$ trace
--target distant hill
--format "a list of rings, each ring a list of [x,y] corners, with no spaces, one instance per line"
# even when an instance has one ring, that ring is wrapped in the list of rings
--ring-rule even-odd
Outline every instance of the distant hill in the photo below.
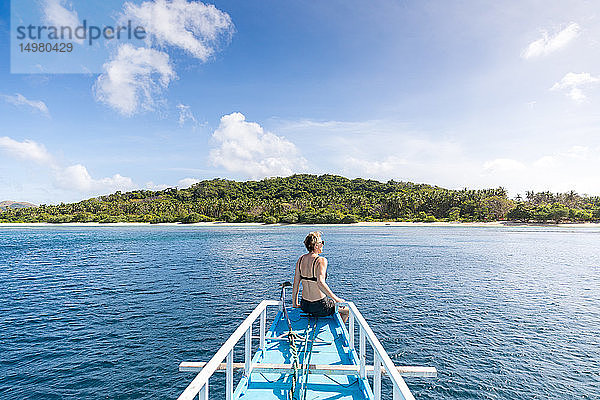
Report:
[[[49,222],[53,223],[74,222],[148,222],[152,223],[171,222],[191,223],[209,221],[282,223],[352,223],[358,221],[378,221],[399,220],[434,221],[441,219],[477,221],[493,220],[503,216],[514,206],[503,188],[479,190],[451,190],[425,184],[392,181],[384,182],[367,179],[349,179],[341,176],[300,174],[287,177],[270,178],[258,181],[236,181],[221,179],[204,180],[186,189],[171,188],[159,191],[139,190],[125,193],[119,192],[70,204],[44,205],[28,209],[8,209],[0,213],[0,222]]]
[[[36,207],[36,205],[31,203],[25,202],[6,201],[2,201],[1,203],[0,201],[0,210],[5,211],[3,210],[12,209],[18,209],[23,208]]]
[[[393,181],[383,182],[367,179],[350,179],[340,176],[303,174],[255,181],[237,181],[218,179],[201,181],[186,189],[171,188],[159,191],[139,190],[124,193],[120,192],[69,204],[43,205],[32,208],[33,204],[22,202],[1,202],[0,222],[45,222],[56,223],[79,222],[142,222],[157,223],[170,222],[193,223],[207,221],[326,224],[331,223],[351,223],[359,221],[484,221],[505,220],[547,222],[600,221],[600,197],[581,196],[576,193],[527,192],[525,200],[519,196],[514,200],[509,199],[504,188],[473,190],[453,190],[425,184]]]

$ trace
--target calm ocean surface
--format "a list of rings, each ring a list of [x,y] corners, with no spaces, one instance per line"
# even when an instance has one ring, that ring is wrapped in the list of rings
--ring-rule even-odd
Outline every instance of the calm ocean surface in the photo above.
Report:
[[[277,299],[279,282],[292,279],[295,260],[303,251],[302,241],[310,226],[272,227],[84,227],[0,228],[0,399],[175,399],[195,375],[177,371],[179,361],[207,361],[261,299]],[[329,284],[338,295],[355,302],[397,365],[436,366],[439,378],[410,378],[406,381],[417,399],[600,399],[600,228],[512,227],[322,227],[329,266]],[[211,380],[212,398],[221,398],[222,374]]]

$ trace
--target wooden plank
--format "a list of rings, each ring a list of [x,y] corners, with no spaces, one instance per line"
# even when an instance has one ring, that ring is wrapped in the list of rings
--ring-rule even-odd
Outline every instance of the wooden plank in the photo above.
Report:
[[[310,364],[308,368],[310,373],[336,375],[358,375],[360,367],[356,365],[332,365]],[[437,373],[436,368],[432,367],[402,366],[395,366],[396,370],[403,376],[420,377],[436,377]],[[253,363],[252,368],[252,372],[288,373],[292,373],[292,364]],[[179,366],[180,371],[198,372],[208,363],[204,362],[182,362]],[[374,365],[367,365],[365,368],[367,375],[373,375],[374,371]],[[245,363],[233,363],[233,369],[245,369]],[[226,363],[220,363],[215,371],[224,371],[226,368]],[[386,374],[385,369],[381,369],[381,373]]]

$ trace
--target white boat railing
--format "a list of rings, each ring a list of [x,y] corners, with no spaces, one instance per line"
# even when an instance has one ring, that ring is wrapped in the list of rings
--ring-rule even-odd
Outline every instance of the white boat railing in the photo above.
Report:
[[[366,338],[374,351],[373,384],[373,392],[375,400],[381,400],[381,387],[382,365],[393,386],[393,400],[414,400],[414,397],[405,382],[400,373],[362,315],[353,302],[346,302],[344,303],[337,303],[336,306],[346,305],[349,309],[348,331],[347,332],[351,348],[356,353],[354,344],[355,332],[355,323],[358,323],[359,331],[359,351],[358,355],[359,367],[359,378],[366,378],[367,374],[366,361]],[[434,373],[423,376],[436,376],[435,369],[429,368]],[[344,324],[342,324],[343,329],[346,329]]]
[[[216,370],[226,370],[226,400],[232,400],[234,391],[233,384],[234,376],[233,372],[234,368],[243,368],[245,376],[249,376],[253,369],[252,358],[252,339],[260,339],[259,349],[264,349],[266,329],[266,309],[270,306],[281,306],[280,301],[270,300],[263,300],[240,325],[211,359],[206,363],[184,362],[180,364],[180,371],[200,371],[177,400],[193,400],[197,395],[199,400],[208,400],[209,386],[209,380]],[[349,309],[348,330],[344,323],[340,323],[349,340],[350,349],[358,359],[358,375],[365,380],[366,385],[370,385],[366,379],[367,375],[373,376],[373,393],[375,400],[381,400],[381,377],[384,372],[391,379],[393,386],[393,400],[414,400],[414,397],[402,377],[402,373],[408,376],[415,376],[432,377],[437,375],[435,368],[411,367],[396,367],[360,312],[352,301],[335,305],[346,305]],[[233,362],[233,349],[242,337],[245,336],[245,357],[243,365]],[[332,369],[327,366],[315,366],[311,364],[312,373],[347,374],[355,374],[357,370]],[[374,356],[374,366],[366,366],[366,345],[367,339],[373,350]],[[262,367],[274,370],[291,371],[291,365],[273,365],[263,365]],[[252,337],[252,331],[253,323],[260,317],[260,333],[258,337]],[[354,343],[356,323],[359,329],[359,351],[357,355]],[[226,364],[221,364],[226,358]],[[259,364],[255,368],[260,369]]]
[[[223,360],[226,358],[226,400],[232,400],[233,396],[233,351],[234,347],[243,336],[245,336],[245,350],[244,373],[247,377],[251,372],[252,368],[252,356],[251,352],[252,338],[252,327],[256,319],[260,317],[260,348],[264,350],[265,342],[266,318],[266,308],[269,306],[278,306],[281,302],[273,300],[263,300],[242,323],[235,331],[205,366],[201,370],[178,398],[178,400],[193,400],[197,394],[200,400],[208,400],[209,388],[209,379],[219,367]]]

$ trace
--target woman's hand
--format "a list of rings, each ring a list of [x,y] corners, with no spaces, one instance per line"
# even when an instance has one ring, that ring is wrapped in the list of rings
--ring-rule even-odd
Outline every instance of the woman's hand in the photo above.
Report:
[[[297,302],[293,302],[293,308],[300,308],[300,306]]]

